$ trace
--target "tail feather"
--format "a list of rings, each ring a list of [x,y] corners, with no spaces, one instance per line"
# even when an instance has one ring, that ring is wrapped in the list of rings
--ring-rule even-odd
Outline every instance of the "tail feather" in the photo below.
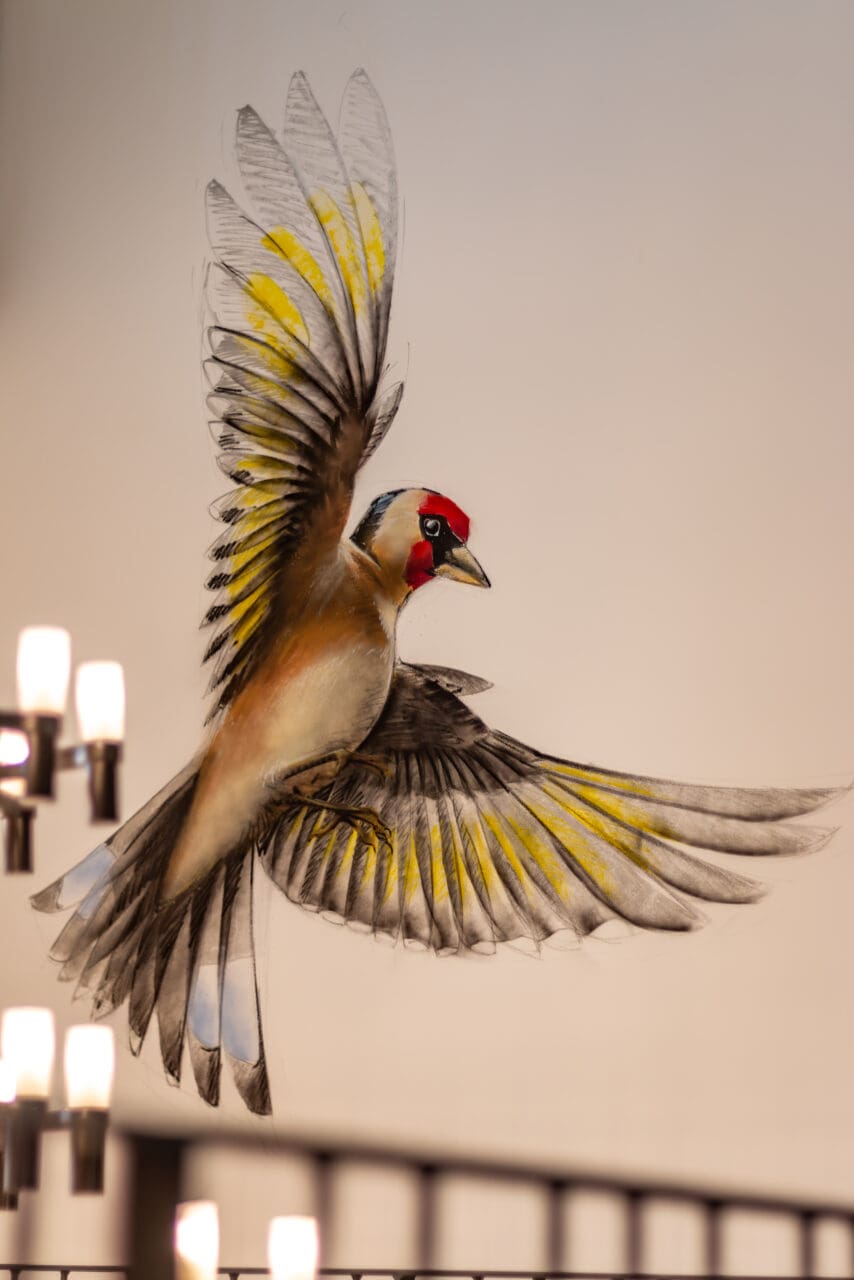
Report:
[[[190,810],[198,769],[191,764],[111,838],[63,876],[33,897],[34,908],[52,913],[76,907],[51,949],[51,956],[62,965],[60,978],[73,981],[91,998],[94,1017],[106,1015],[127,1001],[131,1051],[138,1055],[155,1012],[166,1077],[179,1084],[186,1040],[199,1094],[213,1106],[219,1102],[222,1051],[228,1057],[237,1088],[250,1110],[265,1115],[271,1110],[253,954],[252,905],[254,846],[249,840],[175,899],[163,901],[162,883],[173,848]]]
[[[223,915],[223,885],[226,873],[224,868],[219,867],[215,878],[208,909],[200,923],[198,948],[188,1001],[186,1034],[192,1068],[199,1093],[211,1106],[219,1103],[221,1065],[220,1037],[221,1015],[221,971],[225,948],[222,937]]]

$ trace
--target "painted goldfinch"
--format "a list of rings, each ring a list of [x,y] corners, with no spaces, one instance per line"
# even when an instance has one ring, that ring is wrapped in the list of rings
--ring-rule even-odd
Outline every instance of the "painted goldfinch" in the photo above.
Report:
[[[247,106],[237,118],[237,155],[250,215],[215,181],[206,193],[213,254],[207,288],[213,314],[209,364],[220,465],[235,485],[217,510],[225,529],[212,549],[214,603],[207,615],[214,701],[208,737],[196,758],[111,838],[32,901],[40,911],[77,907],[51,952],[104,1015],[128,1000],[131,1047],[138,1052],[156,1011],[164,1069],[178,1083],[186,1043],[199,1094],[217,1104],[223,1052],[249,1110],[264,1114],[271,1106],[257,995],[252,924],[253,873],[257,862],[293,902],[438,951],[491,950],[500,942],[570,929],[582,936],[614,916],[647,928],[686,930],[699,919],[688,898],[747,903],[758,895],[756,883],[688,852],[686,847],[740,854],[787,853],[815,848],[827,833],[787,822],[829,800],[830,790],[725,790],[631,776],[551,758],[491,729],[462,701],[487,683],[454,670],[405,664],[395,653],[397,616],[412,594],[438,576],[487,588],[487,576],[469,548],[469,519],[454,502],[427,488],[388,492],[374,501],[350,538],[345,535],[356,473],[379,445],[399,409],[402,385],[381,392],[397,241],[397,192],[391,137],[382,104],[361,70],[347,84],[336,140],[301,73],[290,82],[282,143]]]

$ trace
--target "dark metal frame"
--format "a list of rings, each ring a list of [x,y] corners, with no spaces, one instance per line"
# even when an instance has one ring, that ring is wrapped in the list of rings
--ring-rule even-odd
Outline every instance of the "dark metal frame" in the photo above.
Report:
[[[28,760],[16,765],[0,765],[0,779],[24,778],[27,798],[53,799],[56,771],[82,768],[87,771],[91,821],[118,821],[118,767],[122,758],[122,743],[105,740],[59,747],[57,742],[62,726],[62,716],[0,710],[0,728],[13,729],[26,735],[29,748]],[[8,873],[32,872],[32,822],[36,814],[36,808],[0,790],[0,818],[5,819],[5,868]]]
[[[351,1268],[321,1268],[317,1274],[323,1280],[447,1280],[642,1280],[691,1280],[712,1280],[704,1273],[682,1273],[563,1271],[515,1271],[488,1269],[482,1272],[466,1270]],[[9,1271],[13,1280],[34,1273],[68,1280],[79,1275],[114,1275],[130,1277],[130,1267],[115,1265],[76,1265],[29,1264],[13,1265],[0,1263],[0,1271]],[[267,1268],[244,1266],[237,1267],[221,1266],[216,1274],[229,1280],[241,1280],[245,1277],[271,1275]],[[787,1280],[778,1275],[728,1273],[720,1280]],[[847,1277],[832,1277],[828,1280],[847,1280]]]
[[[39,1189],[42,1135],[47,1132],[66,1131],[70,1134],[70,1184],[72,1193],[102,1193],[104,1185],[104,1164],[109,1111],[98,1108],[71,1108],[50,1111],[44,1099],[18,1098],[8,1103],[0,1103],[0,1210],[17,1210],[19,1191]]]
[[[196,1147],[297,1156],[314,1167],[314,1211],[323,1237],[332,1235],[335,1212],[334,1170],[341,1166],[393,1168],[412,1175],[417,1185],[416,1267],[405,1269],[371,1268],[324,1269],[322,1277],[389,1280],[522,1280],[592,1280],[596,1273],[562,1270],[568,1243],[565,1225],[567,1198],[576,1191],[609,1193],[623,1202],[623,1269],[606,1273],[610,1280],[626,1280],[651,1274],[645,1271],[645,1207],[652,1203],[688,1204],[703,1212],[703,1277],[722,1275],[724,1215],[733,1209],[787,1216],[798,1224],[798,1274],[806,1280],[817,1273],[816,1228],[829,1219],[844,1223],[850,1232],[852,1251],[849,1275],[854,1275],[854,1204],[734,1191],[712,1186],[692,1186],[671,1181],[624,1178],[559,1167],[355,1143],[331,1143],[300,1135],[278,1136],[213,1132],[178,1136],[140,1133],[123,1135],[131,1144],[133,1166],[127,1240],[128,1266],[6,1266],[14,1280],[28,1272],[69,1280],[76,1275],[120,1275],[132,1280],[173,1280],[172,1233],[175,1207],[181,1199],[182,1169],[187,1151]],[[547,1270],[525,1271],[437,1271],[434,1266],[439,1204],[437,1192],[444,1178],[459,1178],[537,1188],[545,1200]],[[263,1268],[223,1265],[218,1274],[231,1280],[268,1274]],[[676,1275],[658,1276],[656,1280],[684,1280]]]

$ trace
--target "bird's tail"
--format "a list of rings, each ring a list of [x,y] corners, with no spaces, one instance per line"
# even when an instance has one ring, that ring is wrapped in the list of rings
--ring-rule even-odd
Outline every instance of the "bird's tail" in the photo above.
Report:
[[[239,1091],[250,1111],[267,1115],[271,1109],[255,973],[252,916],[254,845],[248,840],[174,899],[162,900],[160,888],[170,856],[190,808],[198,776],[196,764],[187,767],[112,836],[67,873],[31,899],[34,908],[51,913],[76,907],[50,952],[62,966],[60,978],[78,983],[78,992],[91,996],[94,1016],[104,1016],[129,1000],[130,1049],[138,1055],[155,1009],[164,1068],[171,1082],[180,1083],[185,1039],[199,1093],[211,1105],[219,1104],[222,1052],[228,1059]]]

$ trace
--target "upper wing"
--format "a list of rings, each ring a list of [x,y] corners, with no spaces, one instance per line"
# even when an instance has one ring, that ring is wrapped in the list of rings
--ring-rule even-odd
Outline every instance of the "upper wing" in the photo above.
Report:
[[[620,917],[646,928],[689,929],[700,917],[682,895],[719,902],[747,902],[759,896],[757,883],[687,852],[684,845],[726,853],[779,854],[815,849],[829,833],[786,821],[816,808],[837,793],[830,790],[735,789],[687,785],[605,771],[550,758],[490,729],[452,692],[455,686],[471,693],[473,678],[440,669],[399,666],[386,710],[359,753],[374,760],[354,759],[319,797],[336,807],[374,810],[389,830],[389,840],[374,839],[364,826],[318,820],[317,811],[298,803],[269,834],[263,856],[268,872],[293,901],[441,950],[491,949],[496,942],[522,937],[540,940],[562,928],[585,934],[609,918]]]
[[[207,194],[209,232],[215,259],[208,274],[208,298],[216,321],[209,331],[212,396],[220,466],[237,486],[218,503],[217,514],[227,527],[210,552],[217,565],[206,585],[219,593],[204,622],[217,627],[204,660],[217,656],[210,687],[220,690],[214,712],[231,700],[263,647],[272,617],[281,615],[299,575],[307,574],[337,544],[346,523],[356,471],[388,429],[401,399],[402,383],[380,396],[397,240],[397,193],[391,138],[383,107],[364,72],[356,71],[346,88],[337,143],[302,74],[292,77],[287,104],[283,147],[249,106],[239,112],[236,147],[241,176],[253,213],[243,212],[219,183],[211,182]]]

